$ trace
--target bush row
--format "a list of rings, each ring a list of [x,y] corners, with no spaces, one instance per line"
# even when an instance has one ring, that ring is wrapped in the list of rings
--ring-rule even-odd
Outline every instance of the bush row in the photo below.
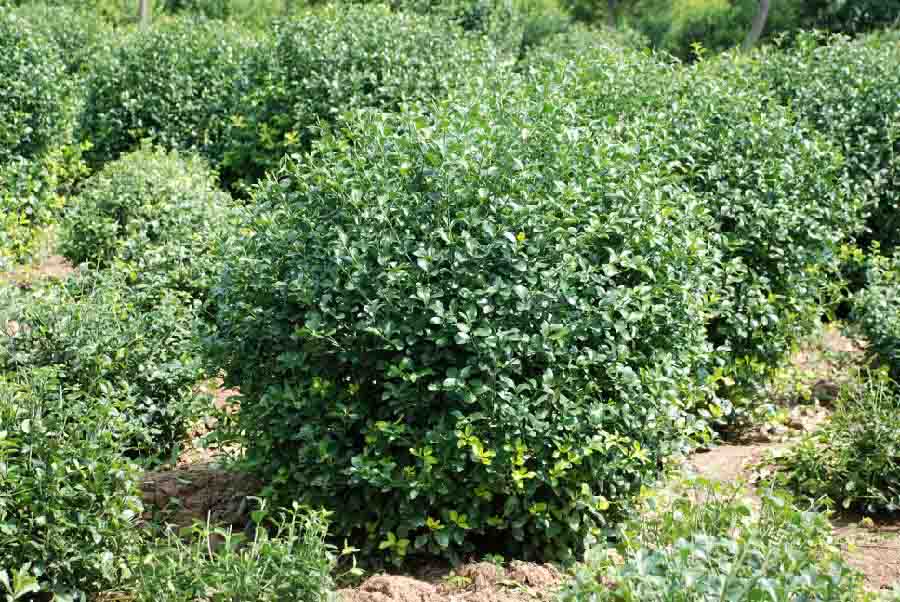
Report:
[[[751,65],[780,101],[788,105],[801,117],[835,144],[845,158],[843,179],[852,198],[864,202],[869,216],[867,233],[861,237],[861,242],[878,241],[888,253],[900,243],[900,111],[900,102],[895,91],[900,87],[900,73],[892,67],[900,60],[900,45],[877,36],[861,40],[833,37],[823,39],[811,33],[799,38],[795,49],[785,51],[773,50],[760,54]]]
[[[348,109],[368,106],[391,110],[406,102],[422,100],[445,93],[493,60],[485,43],[434,17],[390,13],[386,7],[364,6],[356,7],[326,8],[277,23],[273,32],[260,40],[231,25],[188,18],[162,23],[146,31],[133,31],[98,59],[87,81],[87,98],[80,125],[80,137],[93,145],[87,156],[95,167],[137,147],[144,137],[169,148],[198,150],[220,170],[226,183],[251,182],[276,166],[284,154],[304,151],[323,128]]]
[[[244,396],[239,421],[251,463],[271,482],[275,497],[304,488],[307,501],[336,509],[335,534],[355,540],[365,553],[399,560],[420,553],[460,557],[487,540],[516,556],[571,557],[602,530],[621,505],[655,474],[663,457],[703,434],[711,421],[740,414],[727,404],[753,388],[817,322],[840,269],[839,247],[863,229],[864,200],[848,193],[842,152],[766,89],[740,56],[681,69],[663,59],[605,44],[586,32],[552,41],[522,63],[522,75],[474,82],[440,103],[391,115],[361,110],[257,190],[244,229],[254,236],[230,241],[224,250],[222,283],[215,293],[218,329],[211,349]]]
[[[697,59],[695,48],[698,44],[707,50],[719,51],[740,46],[746,37],[760,4],[755,0],[636,0],[628,2],[615,1],[613,18],[619,28],[634,29],[645,35],[652,46],[684,59]],[[816,30],[853,35],[877,29],[895,27],[900,23],[900,2],[896,0],[782,0],[771,4],[763,35],[770,40],[782,38],[790,40],[803,30]],[[609,3],[586,0],[563,0],[561,4],[577,18],[584,21],[610,23]]]

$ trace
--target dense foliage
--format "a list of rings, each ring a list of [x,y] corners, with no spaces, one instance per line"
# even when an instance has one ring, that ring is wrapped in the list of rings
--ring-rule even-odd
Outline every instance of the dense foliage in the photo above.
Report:
[[[71,75],[83,74],[90,66],[94,58],[111,41],[113,33],[110,25],[105,21],[96,18],[96,14],[78,5],[72,6],[59,6],[42,2],[23,4],[14,11],[16,15],[26,20],[34,30],[47,38],[51,47],[55,49],[65,65],[67,73]]]
[[[219,22],[187,18],[163,22],[147,30],[135,30],[119,38],[114,46],[96,57],[92,64],[86,86],[86,98],[79,129],[80,138],[92,143],[86,158],[96,167],[137,148],[145,138],[167,148],[192,149],[207,152],[216,147],[222,123],[228,119],[230,98],[242,85],[242,59],[252,45],[251,38],[237,29]]]
[[[434,108],[433,119],[413,111],[395,117],[365,111],[347,126],[346,135],[326,138],[309,158],[267,183],[256,195],[251,237],[234,244],[221,282],[218,349],[230,381],[242,388],[240,420],[251,460],[279,492],[302,492],[306,501],[335,508],[333,531],[354,538],[367,553],[451,555],[472,550],[475,540],[495,540],[509,553],[564,558],[579,550],[585,537],[605,523],[606,500],[622,500],[656,470],[658,460],[699,427],[686,411],[696,399],[694,368],[707,351],[703,342],[704,304],[713,252],[707,243],[708,215],[695,198],[658,176],[609,130],[572,124],[572,104],[550,88],[541,92],[522,82],[472,98],[460,97]],[[500,87],[479,82],[486,91]]]
[[[862,202],[843,193],[841,156],[828,140],[807,128],[793,112],[780,106],[760,90],[756,78],[737,67],[743,59],[727,56],[720,61],[680,67],[646,55],[596,43],[595,38],[563,36],[532,56],[528,65],[539,78],[563,81],[578,104],[582,121],[620,122],[625,140],[648,161],[702,199],[714,218],[710,239],[722,254],[723,262],[712,302],[716,312],[708,326],[711,341],[724,351],[725,374],[752,383],[774,366],[817,321],[837,270],[840,245],[862,229]]]
[[[65,76],[65,66],[58,52],[40,32],[26,19],[0,6],[0,167],[18,157],[31,159],[39,156],[58,142],[57,138],[64,133],[69,117],[69,86]]]
[[[129,426],[121,417],[128,407],[118,404],[119,397],[93,397],[85,390],[71,387],[61,370],[50,366],[0,375],[0,568],[0,595],[9,600],[25,599],[29,592],[54,592],[59,599],[78,599],[74,595],[107,591],[120,585],[130,572],[125,560],[138,549],[139,536],[133,526],[142,509],[137,489],[138,468],[121,455],[121,439],[128,434]]]
[[[75,264],[86,262],[103,269],[119,262],[119,267],[134,273],[131,280],[147,283],[163,283],[166,288],[188,292],[199,298],[203,298],[218,270],[209,253],[216,240],[232,224],[235,210],[229,195],[217,189],[215,176],[200,158],[146,147],[131,153],[107,165],[85,183],[62,221],[59,246],[60,252]]]
[[[900,395],[894,385],[874,381],[854,388],[846,393],[827,424],[777,460],[780,470],[778,477],[780,483],[815,501],[829,500],[846,509],[850,508],[868,514],[900,512],[900,456],[897,435],[900,424]]]
[[[646,491],[672,459],[770,405],[759,400],[792,351],[838,302],[886,371],[900,380],[900,96],[898,32],[879,32],[857,39],[796,31],[812,24],[853,34],[891,22],[897,1],[774,1],[761,51],[711,55],[741,42],[759,3],[754,0],[625,0],[594,4],[618,9],[616,33],[572,25],[567,8],[583,16],[583,0],[344,0],[159,0],[150,23],[137,28],[135,0],[0,0],[0,598],[107,599],[113,587],[132,600],[331,600],[337,541],[367,564],[496,556],[566,560],[594,550],[563,597],[568,600],[852,599],[861,584],[831,547],[823,516],[800,512],[789,498],[766,494],[756,509],[735,500],[740,491],[704,485],[676,500],[646,499]],[[900,501],[897,460],[898,394],[886,377],[844,395],[831,421],[780,459],[776,480],[811,505],[826,498],[859,512],[896,512]],[[147,468],[181,460],[185,437],[211,409],[198,392],[222,375],[241,400],[204,423],[221,450],[236,451],[265,488],[242,534],[209,523],[175,533],[138,523],[135,460]],[[62,252],[78,269],[63,282],[42,278],[41,256]]]
[[[886,251],[900,244],[900,89],[900,71],[896,67],[900,59],[900,44],[876,37],[861,42],[837,37],[823,40],[811,34],[800,38],[795,50],[766,52],[751,64],[773,88],[774,93],[814,127],[835,143],[845,157],[845,177],[851,196],[864,201],[871,216],[868,223],[871,232],[863,239],[879,241]]]
[[[593,550],[587,563],[565,587],[561,597],[562,602],[593,600],[600,602],[717,602],[723,600],[815,600],[823,602],[852,602],[862,599],[862,579],[840,556],[832,538],[831,526],[823,515],[800,510],[784,495],[763,491],[758,509],[743,489],[700,481],[686,491],[677,490],[676,497],[659,493],[648,496],[636,508],[635,518],[621,526],[614,540]]]
[[[111,399],[126,404],[125,418],[133,430],[129,445],[140,455],[165,454],[184,437],[188,421],[196,415],[197,405],[194,387],[203,374],[195,337],[198,310],[192,302],[171,291],[156,287],[140,288],[128,287],[124,276],[114,273],[73,276],[63,285],[46,289],[16,309],[12,317],[18,326],[8,332],[0,332],[0,371],[26,371],[59,366],[61,386],[76,391],[90,399]]]
[[[382,6],[355,6],[340,8],[329,8],[280,23],[272,35],[248,54],[245,70],[251,79],[227,118],[221,149],[211,153],[221,162],[226,181],[253,181],[278,165],[284,155],[306,150],[322,129],[346,111],[363,106],[392,110],[407,102],[426,100],[443,94],[466,81],[492,60],[485,43],[438,19],[408,14],[392,13]]]

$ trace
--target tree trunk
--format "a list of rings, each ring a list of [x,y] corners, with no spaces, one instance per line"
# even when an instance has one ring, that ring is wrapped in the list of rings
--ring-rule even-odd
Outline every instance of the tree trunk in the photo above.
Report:
[[[615,28],[617,23],[616,13],[617,7],[617,0],[607,0],[608,8],[607,23],[610,28]]]
[[[150,19],[150,0],[139,0],[139,18],[141,26],[145,28],[149,25]]]
[[[770,0],[760,0],[758,12],[753,20],[752,26],[745,39],[742,47],[744,51],[750,50],[758,41],[764,29],[767,19],[770,7]]]

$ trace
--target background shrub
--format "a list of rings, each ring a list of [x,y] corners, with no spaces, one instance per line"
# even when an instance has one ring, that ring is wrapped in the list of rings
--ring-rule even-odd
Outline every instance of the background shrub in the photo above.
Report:
[[[356,541],[369,559],[432,553],[457,558],[486,543],[518,557],[569,557],[581,548],[584,538],[606,523],[607,505],[624,500],[657,471],[659,458],[683,445],[706,426],[686,413],[698,400],[695,370],[708,353],[703,339],[704,301],[713,254],[707,245],[707,214],[694,198],[658,177],[609,131],[572,124],[572,106],[565,97],[510,80],[505,87],[487,81],[435,108],[433,119],[414,111],[395,116],[362,111],[341,136],[324,138],[307,161],[292,166],[256,191],[253,216],[245,226],[255,234],[233,242],[216,298],[219,310],[213,351],[243,396],[239,420],[250,463],[271,482],[276,497],[302,492],[302,502],[334,509],[333,535]]]
[[[198,415],[198,400],[194,387],[203,375],[195,334],[198,320],[198,307],[189,300],[170,291],[149,287],[128,287],[124,276],[117,272],[70,277],[65,284],[48,289],[17,309],[14,319],[20,326],[13,331],[0,333],[0,370],[13,371],[59,366],[61,385],[92,399],[118,399],[127,405],[126,419],[133,430],[129,444],[134,453],[151,457],[168,454],[184,437],[188,423]]]
[[[719,600],[775,600],[812,599],[824,602],[849,602],[861,599],[864,580],[840,556],[837,546],[832,543],[832,528],[824,515],[800,510],[784,495],[764,491],[757,511],[748,491],[737,487],[698,481],[685,492],[681,487],[675,500],[664,494],[652,494],[637,505],[633,519],[623,524],[612,540],[592,551],[574,579],[565,585],[560,600],[571,602],[588,599],[602,601],[633,601],[681,600],[693,602],[711,602]]]
[[[7,9],[0,7],[0,167],[18,157],[29,159],[37,157],[59,142],[60,136],[64,133],[70,115],[68,101],[70,91],[65,78],[65,66],[55,48],[29,21]]]
[[[121,416],[128,408],[118,404],[118,397],[93,398],[84,390],[72,389],[58,369],[50,366],[0,375],[0,559],[0,567],[18,576],[19,592],[9,592],[0,579],[0,593],[8,596],[21,592],[28,583],[33,591],[53,592],[57,595],[92,594],[118,587],[129,575],[127,560],[138,548],[140,536],[133,524],[142,511],[137,484],[138,468],[121,455],[121,443],[130,428]]]
[[[220,123],[228,117],[228,102],[235,89],[242,86],[242,57],[253,43],[247,36],[230,25],[199,19],[186,18],[162,21],[147,30],[135,30],[123,36],[113,48],[97,57],[86,83],[86,101],[79,128],[80,139],[91,143],[92,147],[86,156],[93,166],[99,166],[137,148],[143,139],[149,139],[165,148],[178,149],[195,149],[205,153],[215,146]]]
[[[862,201],[843,192],[841,155],[827,139],[806,127],[793,112],[782,107],[760,87],[757,77],[737,67],[743,59],[734,55],[686,67],[613,46],[560,40],[551,42],[527,61],[528,67],[539,79],[562,81],[578,104],[581,123],[597,120],[620,123],[623,139],[635,152],[703,200],[716,221],[708,234],[724,258],[712,300],[715,312],[708,326],[710,340],[723,351],[724,372],[744,387],[760,381],[819,320],[823,302],[829,301],[839,269],[839,246],[863,229]],[[728,394],[741,397],[740,390]]]
[[[438,19],[408,14],[392,14],[384,6],[347,6],[329,8],[279,23],[272,37],[249,53],[246,70],[252,79],[226,121],[221,150],[214,151],[213,156],[221,157],[225,181],[253,181],[277,166],[285,154],[307,150],[323,127],[347,110],[364,106],[393,111],[403,103],[423,100],[442,95],[469,79],[490,59],[483,43]]]
[[[900,45],[877,37],[860,42],[838,37],[823,40],[812,35],[799,37],[796,49],[764,53],[753,66],[773,87],[780,100],[790,105],[796,113],[833,142],[845,156],[845,176],[852,197],[864,200],[870,214],[868,225],[870,232],[861,238],[864,245],[871,240],[878,241],[887,252],[900,244],[900,149],[900,104],[895,91],[900,87],[900,73],[891,67],[900,61]]]
[[[101,269],[124,261],[124,268],[134,273],[132,280],[158,283],[166,288],[188,292],[197,298],[204,298],[217,269],[209,253],[218,236],[234,223],[235,211],[230,196],[216,188],[216,178],[203,160],[196,157],[145,147],[108,164],[85,183],[61,223],[59,252],[75,264],[87,262]]]
[[[163,0],[163,9],[168,13],[190,13],[200,15],[212,19],[231,20],[250,25],[263,26],[275,18],[285,16],[305,7],[305,0]]]
[[[83,74],[92,63],[94,59],[113,39],[113,30],[108,21],[98,18],[97,14],[82,6],[83,3],[73,3],[74,6],[49,4],[45,2],[26,3],[14,11],[16,15],[26,20],[34,31],[40,32],[57,51],[58,55],[64,63],[68,74]]]
[[[554,0],[453,0],[449,1],[429,0],[391,0],[390,4],[395,10],[442,16],[467,31],[487,36],[495,45],[514,56],[519,56],[546,36],[566,30],[570,24],[570,15]]]
[[[876,251],[868,257],[866,269],[866,285],[851,298],[851,319],[869,342],[868,349],[876,353],[880,361],[887,366],[893,378],[900,383],[900,253],[895,254],[893,258],[883,257]]]
[[[820,429],[792,448],[775,463],[780,468],[777,482],[820,504],[824,497],[846,509],[856,510],[868,514],[900,512],[900,455],[898,451],[897,431],[900,426],[900,397],[894,385],[873,380],[846,391],[828,422]]]

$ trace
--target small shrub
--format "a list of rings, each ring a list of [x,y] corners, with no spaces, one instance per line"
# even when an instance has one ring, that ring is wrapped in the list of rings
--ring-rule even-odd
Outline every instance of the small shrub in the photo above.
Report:
[[[863,598],[863,578],[845,563],[832,539],[831,527],[824,515],[800,510],[781,494],[763,492],[760,509],[755,511],[748,491],[700,481],[675,500],[662,495],[650,496],[635,508],[635,517],[624,525],[616,535],[617,539],[593,550],[572,581],[566,584],[560,597],[561,602],[579,602],[584,600],[649,602],[675,600],[687,602],[716,602],[722,600],[786,600],[805,599],[826,602],[853,602]]]
[[[302,492],[302,502],[334,510],[333,535],[352,539],[372,561],[430,553],[459,559],[482,541],[518,557],[571,557],[619,505],[657,472],[659,459],[704,432],[705,424],[689,414],[698,402],[697,371],[708,351],[704,343],[705,293],[714,256],[707,244],[708,215],[693,197],[657,176],[609,131],[574,124],[570,100],[513,78],[504,84],[474,82],[478,94],[462,91],[427,115],[413,111],[394,116],[362,111],[341,135],[323,138],[308,160],[291,166],[256,191],[248,237],[233,241],[216,295],[218,332],[212,350],[243,397],[239,419],[250,463],[271,483],[276,498]]]
[[[160,22],[148,30],[135,30],[122,37],[118,44],[99,55],[93,63],[86,84],[86,100],[79,127],[80,139],[91,143],[92,147],[86,156],[92,165],[99,166],[139,147],[142,139],[149,139],[166,148],[206,152],[216,144],[216,135],[221,122],[227,118],[229,97],[242,85],[242,58],[252,44],[251,40],[239,30],[220,22],[186,18]]]
[[[900,444],[897,437],[900,427],[900,395],[894,385],[874,380],[846,392],[827,424],[792,448],[775,462],[779,469],[778,482],[809,498],[820,502],[824,498],[841,506],[868,514],[881,513],[897,513],[900,509]]]
[[[58,143],[70,120],[69,105],[69,88],[66,80],[64,63],[49,41],[26,19],[0,6],[0,167],[17,158],[31,159],[39,156]]]
[[[62,285],[47,289],[19,309],[14,317],[18,327],[11,332],[0,332],[0,370],[26,370],[59,366],[62,385],[93,399],[105,399],[113,392],[129,404],[126,417],[133,429],[131,445],[136,453],[146,456],[165,454],[184,438],[187,425],[197,414],[197,398],[194,387],[203,374],[195,336],[198,320],[198,306],[171,291],[149,288],[128,287],[124,277],[117,273],[72,276]]]
[[[134,525],[142,510],[139,496],[137,467],[120,455],[122,438],[128,435],[128,427],[121,414],[128,409],[120,404],[113,388],[99,399],[66,385],[66,379],[56,367],[47,367],[0,375],[0,548],[0,594],[12,599],[29,592],[53,592],[60,599],[69,594],[70,599],[115,588],[130,576],[127,559],[139,549],[140,537]]]
[[[328,8],[287,21],[280,22],[271,38],[249,53],[246,70],[251,79],[224,124],[225,130],[220,139],[223,147],[211,152],[221,162],[225,181],[253,182],[269,170],[277,168],[284,155],[307,150],[322,128],[345,111],[360,107],[394,110],[404,103],[439,97],[472,77],[489,57],[482,43],[440,20],[416,15],[392,14],[384,7],[345,6]]]
[[[194,526],[186,540],[183,532],[177,536],[169,531],[165,541],[154,546],[136,567],[137,578],[135,582],[136,602],[192,602],[201,598],[213,602],[324,602],[334,599],[331,572],[334,567],[333,555],[323,541],[328,529],[325,513],[300,510],[296,506],[292,511],[268,518],[264,509],[254,513],[255,528],[250,539],[243,533],[235,533],[230,529],[214,529],[207,526]],[[223,542],[213,554],[209,554],[209,540],[218,536]]]
[[[235,209],[228,194],[218,190],[215,177],[203,160],[196,157],[147,147],[129,154],[109,164],[85,182],[62,221],[59,246],[60,253],[77,265],[86,261],[101,269],[122,261],[135,279],[142,282],[159,281],[164,287],[188,292],[198,298],[204,298],[217,269],[209,254],[217,236],[233,222]]]

